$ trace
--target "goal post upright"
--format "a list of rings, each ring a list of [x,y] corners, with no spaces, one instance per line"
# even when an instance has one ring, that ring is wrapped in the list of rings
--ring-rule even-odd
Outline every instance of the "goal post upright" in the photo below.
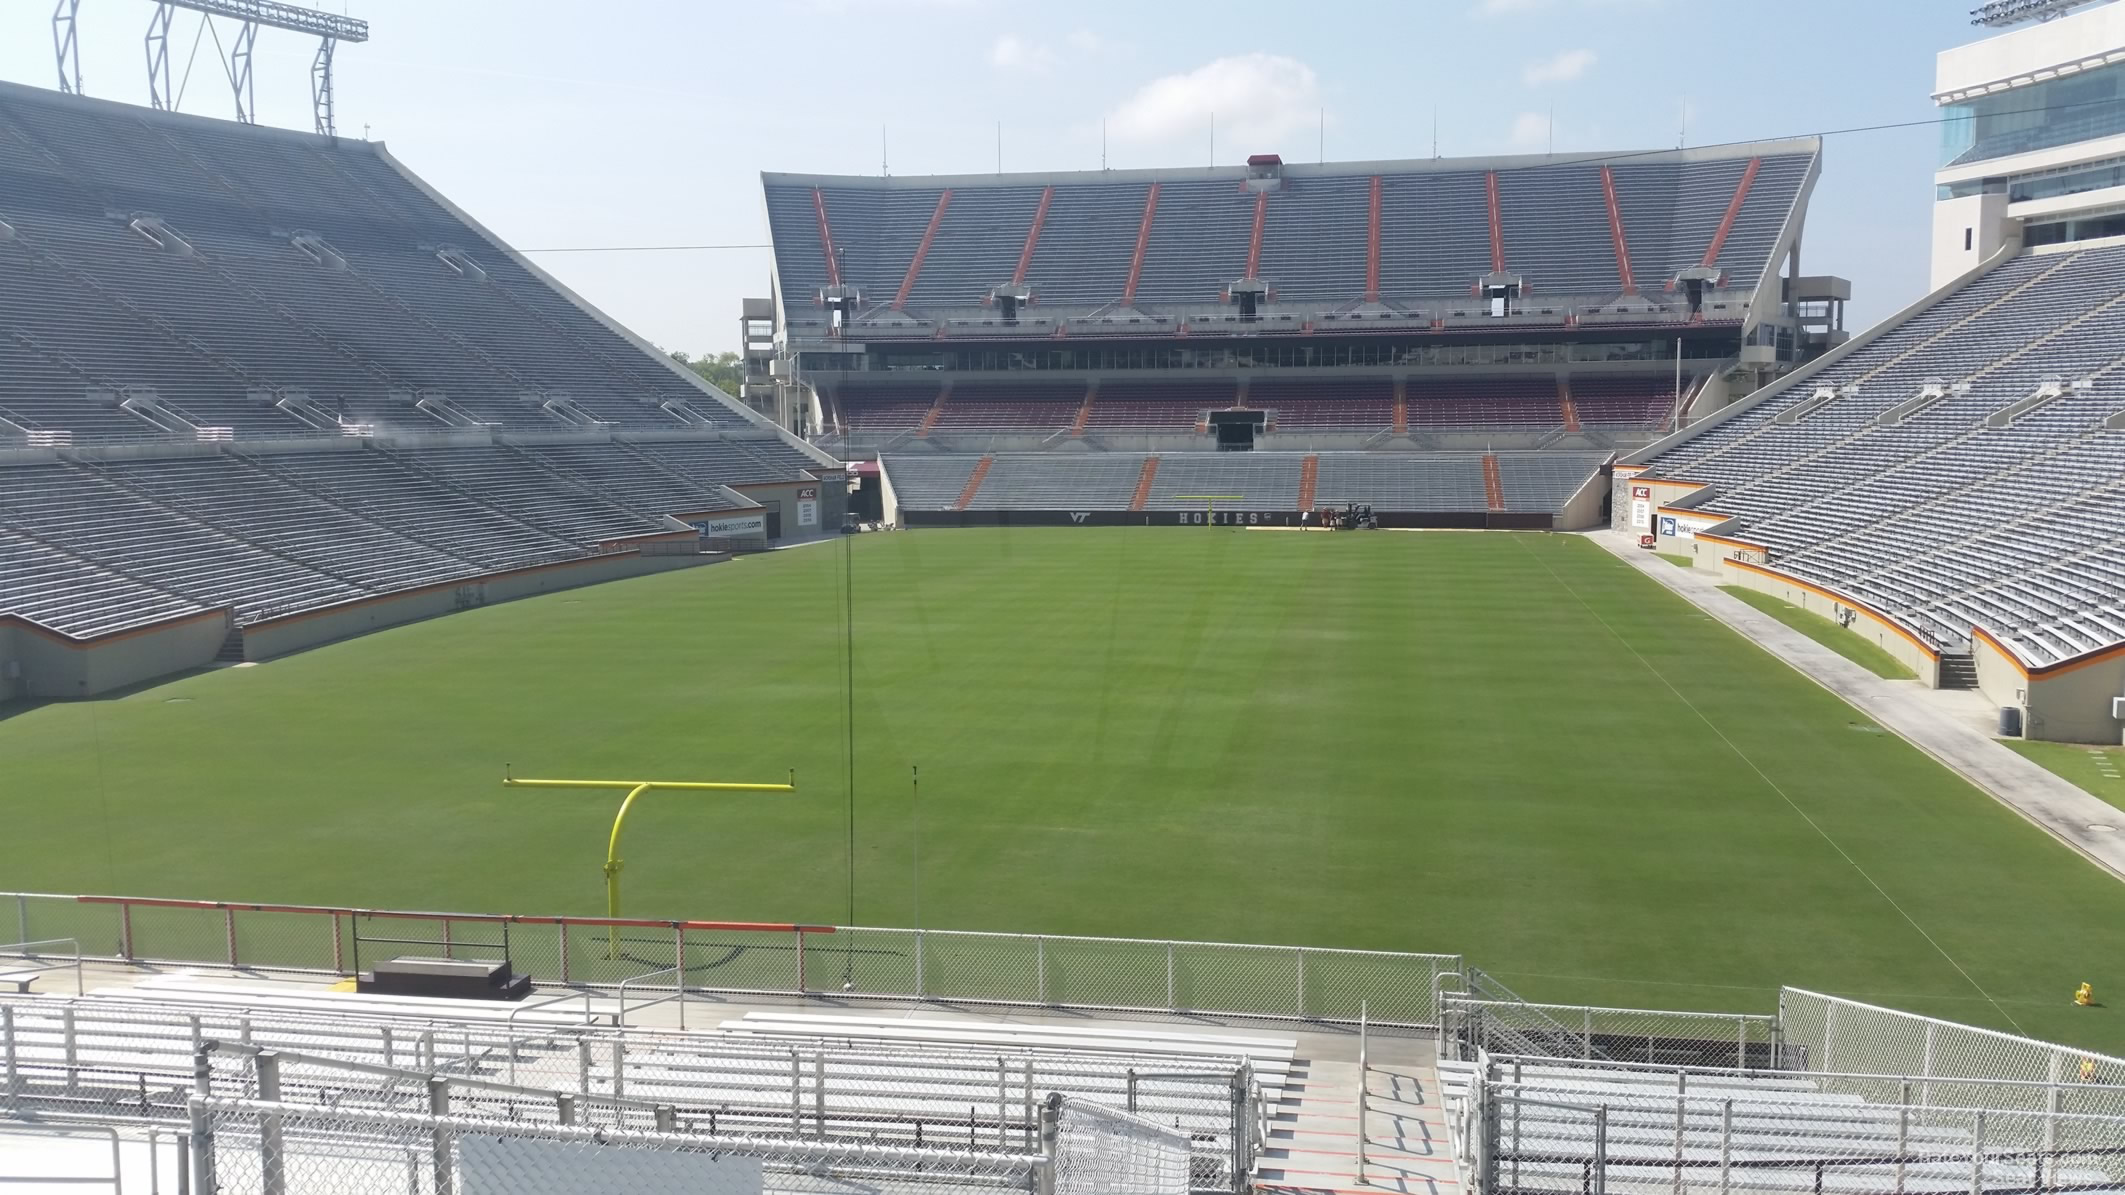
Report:
[[[506,787],[626,790],[609,835],[607,856],[604,866],[608,900],[608,918],[615,921],[620,917],[620,873],[624,865],[619,853],[624,824],[637,798],[650,791],[733,792],[796,792],[793,769],[789,781],[781,784],[733,782],[520,779],[506,774],[503,783]],[[608,958],[617,957],[617,925],[609,926]]]

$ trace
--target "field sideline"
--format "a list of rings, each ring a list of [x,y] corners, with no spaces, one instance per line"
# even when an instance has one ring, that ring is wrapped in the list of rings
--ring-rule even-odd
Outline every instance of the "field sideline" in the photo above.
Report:
[[[2125,1016],[2069,1003],[2083,979],[2114,1003],[2125,990],[2125,887],[1626,564],[1577,537],[1494,533],[1297,535],[1200,528],[916,531],[857,538],[855,552],[856,920],[898,926],[915,916],[909,764],[922,766],[921,915],[929,926],[1458,951],[1536,999],[1765,1011],[1783,982],[2125,1053]],[[250,668],[200,674],[111,700],[0,710],[0,888],[514,912],[603,912],[601,863],[614,795],[503,790],[500,775],[777,780],[796,768],[796,796],[645,796],[623,850],[629,915],[842,922],[845,918],[841,547],[826,545],[455,614]]]

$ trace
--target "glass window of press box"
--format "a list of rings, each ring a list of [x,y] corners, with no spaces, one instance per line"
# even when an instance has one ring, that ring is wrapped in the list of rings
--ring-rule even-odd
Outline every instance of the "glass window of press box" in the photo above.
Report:
[[[2125,133],[2125,64],[2114,64],[1952,104],[1944,108],[1942,167],[1993,159]]]

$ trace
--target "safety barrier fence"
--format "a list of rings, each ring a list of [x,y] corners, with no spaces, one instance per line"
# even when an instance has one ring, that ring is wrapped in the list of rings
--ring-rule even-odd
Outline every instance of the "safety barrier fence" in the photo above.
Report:
[[[2078,1110],[2125,1116],[2125,1059],[1788,987],[1780,993],[1780,1021],[1792,1068],[1813,1072],[1909,1076],[1918,1080],[1922,1103],[2031,1112],[2058,1111],[2059,1091],[2078,1088],[2082,1093],[2072,1097]],[[1836,1089],[1872,1099],[1892,1094],[1884,1084],[1824,1079]],[[1995,1081],[1944,1083],[1948,1079]]]
[[[1827,1191],[1866,1195],[2037,1195],[2044,1192],[2113,1191],[2125,1183],[2125,1117],[2040,1113],[1873,1103],[1818,1090],[1784,1073],[1760,1087],[1732,1077],[1701,1090],[1696,1084],[1665,1089],[1633,1082],[1561,1086],[1549,1077],[1513,1076],[1521,1061],[1485,1057],[1450,1115],[1457,1162],[1472,1185],[1488,1192],[1634,1192]]]
[[[1782,1064],[1778,1018],[1760,1015],[1625,1009],[1481,999],[1447,993],[1442,996],[1441,1042],[1443,1055],[1470,1060],[1478,1049],[1489,1053],[1676,1065],[1771,1069]]]
[[[1251,1169],[1267,1137],[1262,1089],[1245,1059],[1127,1051],[857,1044],[843,1040],[705,1038],[559,1023],[524,1034],[523,1027],[398,1019],[367,1024],[349,1016],[128,1003],[98,998],[0,1000],[0,1054],[6,1061],[0,1108],[45,1119],[97,1124],[180,1125],[201,1056],[208,1059],[211,1094],[328,1104],[340,1108],[421,1112],[430,1080],[450,1084],[457,1108],[514,1119],[824,1140],[837,1139],[973,1149],[1032,1148],[1037,1142],[1040,1100],[1051,1094],[1148,1118],[1185,1135],[1198,1185],[1223,1190]],[[261,1054],[275,1058],[270,1089],[256,1069]]]
[[[1271,1019],[1355,1022],[1364,1004],[1376,1026],[1436,1025],[1439,976],[1462,970],[1460,956],[1204,942],[785,924],[464,914],[27,893],[0,895],[13,905],[20,938],[74,937],[91,957],[273,971],[348,974],[383,956],[415,953],[498,959],[505,948],[514,969],[541,983],[640,988],[647,973],[669,969],[669,990],[745,994],[831,994],[852,999],[906,999],[1141,1012],[1197,1012]]]

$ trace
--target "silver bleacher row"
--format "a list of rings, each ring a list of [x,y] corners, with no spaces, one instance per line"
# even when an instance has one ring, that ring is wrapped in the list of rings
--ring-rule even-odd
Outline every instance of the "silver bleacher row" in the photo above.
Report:
[[[1894,1190],[1915,1195],[1956,1195],[1976,1191],[2125,1191],[2125,1120],[2087,1116],[1973,1112],[1955,1105],[1955,1088],[1944,1086],[1943,1107],[1872,1103],[1856,1095],[1822,1090],[1805,1072],[1623,1067],[1576,1059],[1489,1057],[1478,1063],[1441,1062],[1440,1078],[1448,1107],[1465,1127],[1473,1087],[1481,1085],[1495,1123],[1486,1142],[1456,1142],[1462,1150],[1484,1149],[1502,1184],[1523,1192],[1582,1193],[1593,1169],[1592,1189],[1655,1195],[1683,1189],[1857,1195]]]
[[[1704,482],[1716,487],[1705,508],[1741,517],[1733,536],[1768,546],[1774,565],[1880,608],[1950,651],[1966,648],[1974,625],[1982,625],[2040,665],[2125,640],[2125,429],[2106,429],[2125,401],[2125,247],[2014,258],[1819,373],[1650,459],[1648,476]],[[1990,421],[2054,383],[2059,393],[1995,427]],[[1897,419],[1888,414],[1932,386],[1939,397]],[[1834,388],[1835,398],[1811,407],[1822,388]]]
[[[645,353],[434,201],[368,144],[160,113],[0,83],[0,404],[0,445],[22,430],[71,433],[76,441],[161,437],[167,433],[119,408],[127,388],[152,392],[165,408],[194,427],[227,428],[238,438],[317,434],[319,427],[273,405],[277,393],[298,391],[334,420],[436,430],[453,421],[414,405],[422,395],[438,395],[465,421],[528,429],[600,422],[626,427],[751,426],[747,416]]]
[[[451,1007],[436,999],[347,1000],[202,982],[165,985],[112,989],[80,998],[0,998],[0,1028],[12,1089],[0,1093],[49,1117],[183,1122],[199,1043],[209,1041],[468,1080],[451,1091],[455,1111],[491,1105],[510,1117],[552,1122],[559,1107],[538,1092],[575,1095],[583,1123],[648,1129],[657,1105],[673,1107],[684,1126],[711,1131],[916,1144],[1020,1145],[1033,1128],[1032,1105],[1051,1092],[1149,1116],[1188,1133],[1206,1161],[1230,1156],[1233,1075],[1245,1073],[1273,1100],[1285,1090],[1293,1060],[1293,1039],[1192,1032],[756,1013],[695,1032],[614,1027],[615,1001],[561,995],[546,1005]],[[282,1097],[295,1106],[419,1110],[427,1089],[290,1060],[280,1070]],[[243,1051],[214,1054],[210,1084],[221,1097],[253,1095],[256,1075]]]
[[[906,305],[915,312],[965,311],[976,319],[991,286],[1014,276],[1045,187],[1053,190],[1026,275],[1046,311],[1096,309],[1122,299],[1151,184],[1090,174],[1029,181],[954,179],[934,238],[926,237],[946,188],[918,178],[891,183],[769,175],[762,182],[789,318],[799,323],[825,319],[814,298],[828,278],[814,186],[841,256],[840,278],[881,309],[896,299],[919,247],[929,246]],[[1470,285],[1493,268],[1485,169],[1407,167],[1380,173],[1379,296],[1389,303],[1421,299],[1467,300]],[[1523,274],[1538,296],[1612,296],[1621,290],[1599,163],[1533,161],[1495,171],[1507,269]],[[1373,174],[1369,170],[1292,176],[1265,203],[1259,271],[1281,302],[1330,305],[1358,301],[1365,293]],[[1134,297],[1140,308],[1216,309],[1224,288],[1246,271],[1256,199],[1233,172],[1194,172],[1161,182]],[[1618,161],[1610,165],[1636,281],[1647,296],[1705,255],[1752,157],[1746,151],[1692,161]],[[1814,159],[1812,151],[1762,154],[1756,175],[1716,262],[1733,286],[1754,288]]]
[[[1318,454],[1314,505],[1370,504],[1382,512],[1441,513],[1485,512],[1488,508],[1482,454],[1448,452],[1413,454],[1345,452]],[[1130,510],[1148,457],[1141,453],[1027,453],[994,455],[969,510]],[[1143,509],[1158,511],[1205,509],[1200,495],[1237,495],[1243,500],[1220,504],[1243,510],[1286,511],[1299,509],[1304,453],[1167,454],[1161,457]],[[1507,512],[1555,513],[1606,462],[1606,453],[1515,452],[1496,454]],[[903,510],[955,510],[981,456],[912,453],[885,456],[881,463]]]
[[[204,454],[153,459],[71,459],[0,465],[0,614],[13,613],[65,634],[85,639],[209,608],[232,607],[239,625],[280,614],[582,555],[609,541],[682,530],[669,516],[712,513],[752,505],[725,486],[801,480],[819,466],[780,440],[657,441],[387,448],[375,443],[335,445],[331,450],[258,452],[235,443]]]

